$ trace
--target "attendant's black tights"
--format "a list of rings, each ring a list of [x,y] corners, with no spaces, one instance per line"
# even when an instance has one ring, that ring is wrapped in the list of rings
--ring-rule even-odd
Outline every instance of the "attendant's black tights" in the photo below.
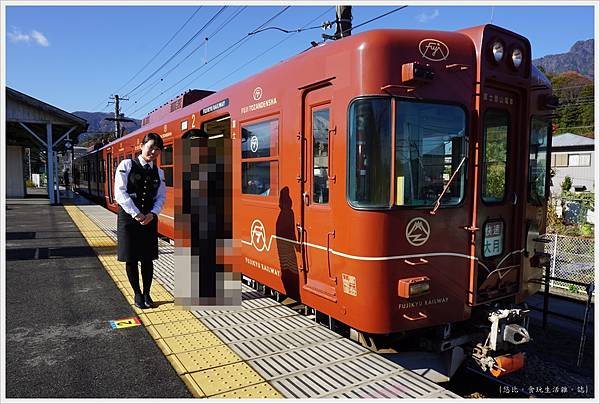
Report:
[[[152,259],[148,261],[141,261],[141,269],[144,293],[145,295],[149,295],[153,276],[153,264]],[[131,286],[135,294],[141,294],[139,283],[139,278],[137,261],[132,262],[126,262],[126,272]]]

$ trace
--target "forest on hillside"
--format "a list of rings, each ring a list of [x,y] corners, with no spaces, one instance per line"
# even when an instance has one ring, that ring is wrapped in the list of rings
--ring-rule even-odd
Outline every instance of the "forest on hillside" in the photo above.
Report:
[[[553,134],[572,133],[594,138],[594,84],[591,79],[573,71],[566,72],[554,74],[544,72],[551,82],[553,88],[553,92],[559,99],[559,106],[555,112],[555,116],[553,124]]]

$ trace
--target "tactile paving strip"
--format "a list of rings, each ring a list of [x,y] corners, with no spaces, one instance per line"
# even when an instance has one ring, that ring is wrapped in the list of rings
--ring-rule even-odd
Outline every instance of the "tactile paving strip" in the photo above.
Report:
[[[166,338],[181,335],[192,334],[208,330],[201,322],[193,320],[183,320],[185,321],[180,321],[153,325],[148,327],[148,331],[152,334],[155,339]]]
[[[217,346],[214,346],[209,349],[202,349],[191,352],[184,352],[173,354],[183,369],[180,373],[191,373],[207,369],[209,369],[234,363],[241,361],[240,357],[233,352],[225,345],[221,345]]]
[[[265,382],[263,378],[245,363],[240,362],[211,369],[201,372],[196,372],[190,374],[196,383],[201,386],[204,393],[208,396],[224,393],[233,390]]]
[[[147,325],[149,331],[183,380],[196,397],[233,398],[270,398],[278,397],[299,398],[335,397],[344,398],[458,398],[454,394],[409,371],[322,327],[271,299],[266,298],[246,285],[242,285],[242,307],[238,311],[208,310],[188,312],[184,319],[172,313],[184,312],[173,307],[172,298],[174,275],[173,246],[159,239],[159,258],[155,263],[155,277],[163,286],[155,292],[162,297],[167,296],[171,300],[155,309],[141,311],[136,309]],[[132,305],[133,301],[122,263],[117,262],[107,240],[116,240],[116,219],[113,213],[97,206],[83,206],[79,208],[91,217],[85,227],[94,233],[94,242],[103,248],[97,252],[106,269]]]
[[[181,335],[165,338],[159,341],[159,345],[163,351],[167,354],[179,353],[198,350],[214,346],[223,345],[221,341],[210,331],[200,332],[200,333]]]

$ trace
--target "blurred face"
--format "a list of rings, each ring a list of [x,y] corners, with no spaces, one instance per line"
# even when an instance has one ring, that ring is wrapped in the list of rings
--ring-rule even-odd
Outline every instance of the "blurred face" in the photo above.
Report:
[[[141,155],[144,160],[148,162],[150,162],[155,161],[158,156],[160,155],[161,149],[155,146],[155,144],[154,140],[150,140],[141,145]]]

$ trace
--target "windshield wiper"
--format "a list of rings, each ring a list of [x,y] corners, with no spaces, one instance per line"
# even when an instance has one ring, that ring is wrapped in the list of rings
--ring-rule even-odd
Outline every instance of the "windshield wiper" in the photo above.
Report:
[[[453,173],[448,182],[438,197],[438,198],[435,203],[433,209],[429,212],[431,215],[435,215],[437,210],[440,206],[442,197],[443,197],[457,174],[464,163],[466,159],[466,156],[464,156],[458,166]]]

